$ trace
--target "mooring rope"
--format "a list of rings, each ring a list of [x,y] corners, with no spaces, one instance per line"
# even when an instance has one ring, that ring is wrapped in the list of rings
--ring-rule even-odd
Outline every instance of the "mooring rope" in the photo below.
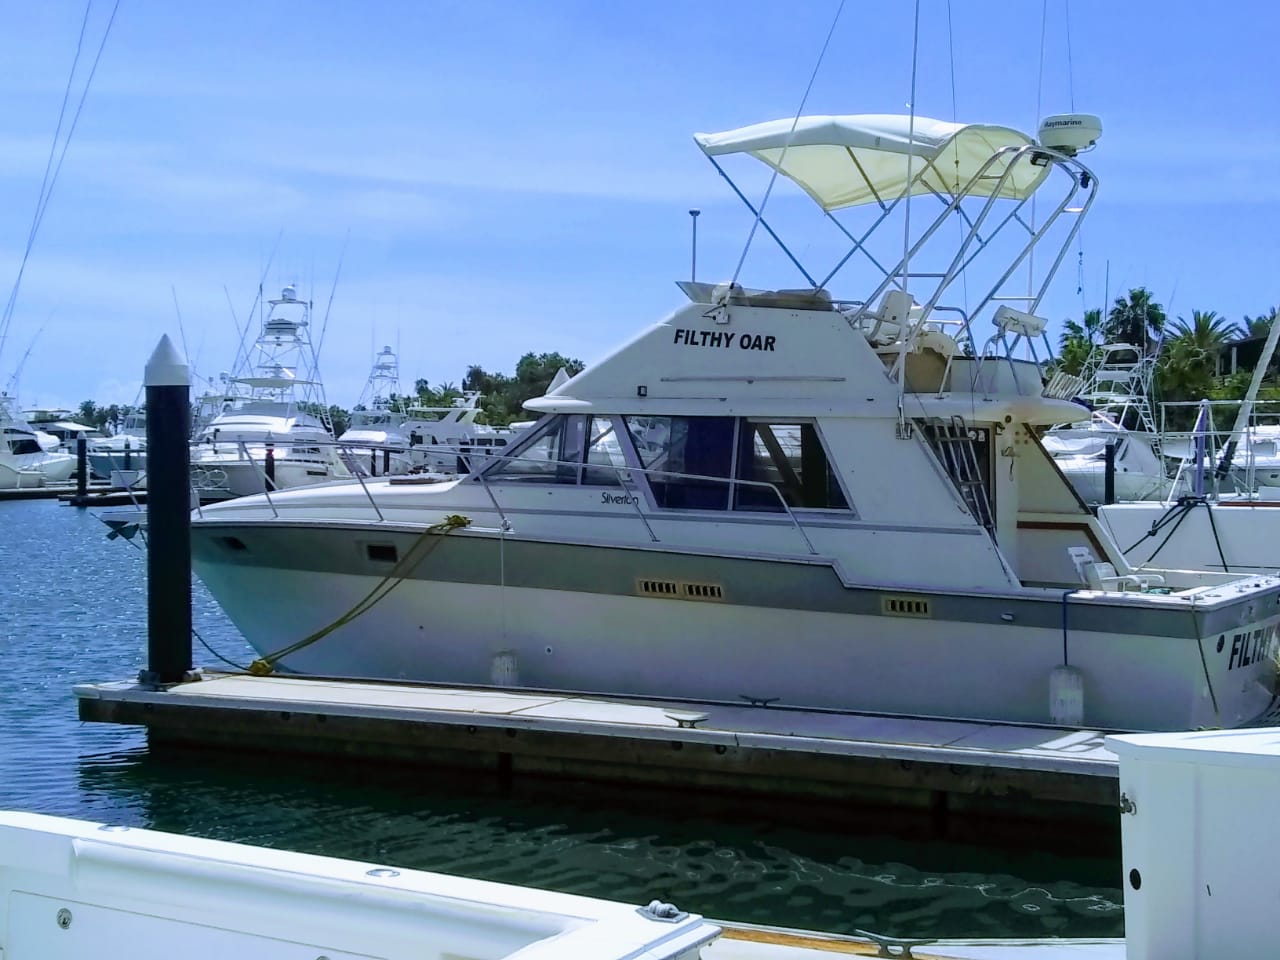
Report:
[[[1188,496],[1180,497],[1160,518],[1152,522],[1150,529],[1137,541],[1123,551],[1126,556],[1146,540],[1154,537],[1169,524],[1173,525],[1160,543],[1148,556],[1145,562],[1149,562],[1155,558],[1169,541],[1190,512],[1197,506],[1204,506],[1208,512],[1210,525],[1218,555],[1224,572],[1230,572],[1223,547],[1217,529],[1211,503],[1203,496]]]
[[[443,536],[456,529],[470,525],[471,521],[468,517],[456,514],[447,516],[440,522],[426,528],[392,570],[364,597],[330,624],[289,645],[255,660],[247,671],[254,676],[265,676],[271,674],[281,659],[317,642],[366,613],[395,589],[408,575],[438,544]]]

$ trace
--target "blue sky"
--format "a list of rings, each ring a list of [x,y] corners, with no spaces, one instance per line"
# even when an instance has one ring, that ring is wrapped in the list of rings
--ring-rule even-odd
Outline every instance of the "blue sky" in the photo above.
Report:
[[[751,219],[694,145],[690,135],[794,115],[835,12],[837,2],[643,2],[279,2],[123,0],[28,265],[8,341],[0,355],[0,388],[18,371],[24,405],[74,405],[83,399],[132,403],[144,361],[161,333],[177,334],[175,290],[196,372],[210,376],[231,366],[236,337],[224,285],[243,321],[270,249],[283,231],[267,289],[295,280],[323,306],[346,234],[350,235],[321,359],[330,402],[353,405],[378,345],[400,343],[403,378],[458,382],[469,363],[509,372],[522,352],[550,349],[591,361],[681,303],[673,281],[689,274],[689,207],[699,207],[699,279],[731,276]],[[1082,272],[1074,248],[1043,311],[1056,323],[1102,301],[1109,266],[1111,294],[1145,283],[1174,315],[1212,308],[1236,320],[1280,301],[1280,134],[1272,111],[1280,82],[1272,65],[1280,15],[1272,3],[1114,2],[1103,0],[922,0],[917,113],[1035,130],[1043,10],[1047,12],[1041,116],[1074,108],[1103,116],[1105,136],[1088,161],[1101,180],[1100,195],[1084,227]],[[8,292],[19,264],[85,5],[51,0],[0,6],[0,285]],[[910,89],[912,4],[847,2],[804,112],[905,113]],[[740,279],[752,286],[800,286],[799,278],[758,237]],[[803,199],[779,186],[769,212],[799,225]],[[104,27],[112,0],[93,0],[85,63]],[[866,274],[846,274],[832,288],[846,298],[868,293]],[[801,232],[796,252],[821,255],[827,242]],[[756,198],[765,182],[746,173]]]

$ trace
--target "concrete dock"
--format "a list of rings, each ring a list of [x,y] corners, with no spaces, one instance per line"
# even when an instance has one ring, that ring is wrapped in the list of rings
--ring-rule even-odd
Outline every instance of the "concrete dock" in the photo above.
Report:
[[[782,709],[762,706],[660,702],[498,688],[469,688],[237,674],[207,674],[205,679],[157,690],[129,681],[76,686],[81,720],[145,725],[153,742],[328,755],[481,769],[502,777],[555,776],[610,783],[659,785],[668,789],[718,791],[748,797],[881,806],[926,816],[943,830],[954,815],[1004,821],[1094,822],[1114,832],[1118,799],[1118,765],[1097,731]]]

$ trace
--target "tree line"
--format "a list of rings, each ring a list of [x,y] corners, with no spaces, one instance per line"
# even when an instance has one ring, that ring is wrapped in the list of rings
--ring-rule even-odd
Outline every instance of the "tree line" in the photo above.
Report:
[[[1276,320],[1277,308],[1235,322],[1211,310],[1192,310],[1189,315],[1172,320],[1146,287],[1138,287],[1117,298],[1105,316],[1101,309],[1086,310],[1081,320],[1067,319],[1060,340],[1056,369],[1080,376],[1092,351],[1101,344],[1118,343],[1130,344],[1147,356],[1155,356],[1152,402],[1198,401],[1202,399],[1234,401],[1242,400],[1252,376],[1251,369],[1219,374],[1219,359],[1228,344],[1245,339],[1266,337]],[[1274,357],[1267,375],[1272,384],[1261,389],[1258,399],[1280,399],[1280,387],[1275,384],[1274,370],[1278,365]],[[1195,416],[1188,407],[1179,419]]]

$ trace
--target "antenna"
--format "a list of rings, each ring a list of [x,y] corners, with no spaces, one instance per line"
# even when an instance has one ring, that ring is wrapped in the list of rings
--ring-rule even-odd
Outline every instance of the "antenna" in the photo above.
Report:
[[[907,301],[907,313],[903,318],[903,326],[900,334],[898,368],[903,371],[899,379],[898,411],[899,415],[897,433],[900,438],[908,438],[904,401],[906,382],[905,376],[909,318],[911,301],[909,294],[910,222],[914,151],[914,134],[916,111],[916,95],[918,51],[920,0],[915,0],[909,118],[906,189],[904,216],[904,236],[902,268],[902,289]]]
[[[322,323],[319,343],[316,345],[315,352],[318,357],[323,347],[330,312],[338,284],[350,237],[350,227],[346,232],[338,261],[332,286]]]
[[[790,144],[790,139],[794,134],[834,33],[844,7],[845,0],[840,0],[829,30],[792,123],[788,136],[771,176],[731,281],[736,283],[756,232],[762,221],[763,215],[778,175],[783,167]]]
[[[171,284],[171,293],[177,318],[184,357],[191,357],[186,340],[183,320],[176,292],[176,286]]]
[[[695,208],[688,211],[691,218],[692,234],[691,267],[691,282],[696,281],[697,245],[697,219],[701,212],[700,209]]]

